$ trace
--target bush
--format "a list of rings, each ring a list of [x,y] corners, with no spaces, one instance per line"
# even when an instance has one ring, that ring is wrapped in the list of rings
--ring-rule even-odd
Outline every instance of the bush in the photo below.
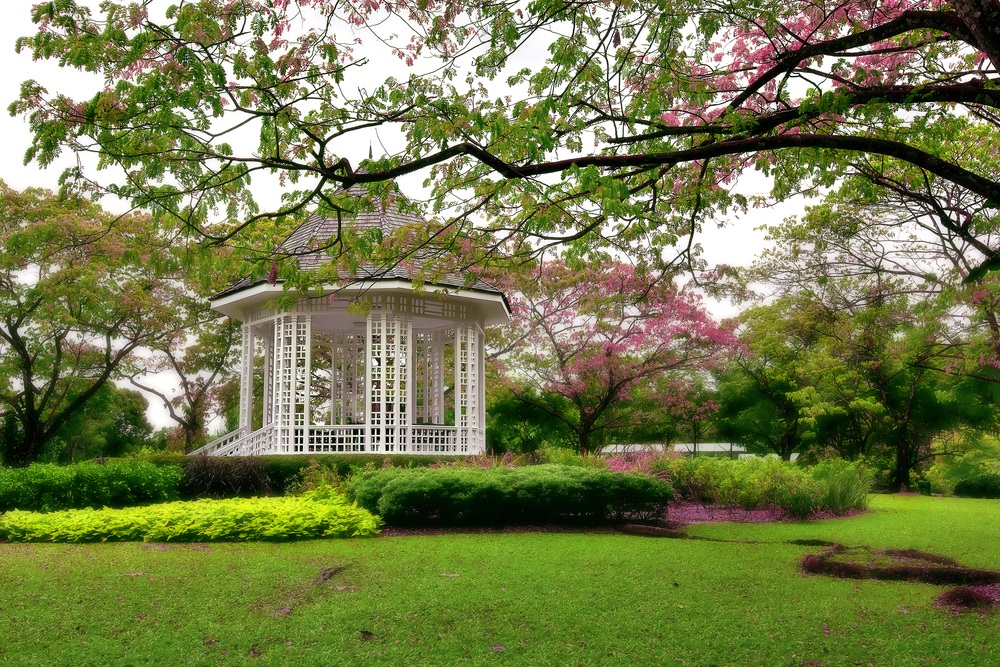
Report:
[[[853,463],[840,459],[832,459],[818,464],[811,469],[810,473],[813,480],[818,484],[820,491],[820,507],[840,515],[854,509],[863,509],[867,507],[873,484],[874,476],[871,470],[860,463]]]
[[[498,525],[544,523],[598,523],[627,519],[648,519],[661,517],[673,495],[669,484],[653,477],[571,466],[541,465],[521,468],[384,469],[356,474],[348,483],[348,494],[363,507],[382,516],[387,523],[395,525]]]
[[[608,463],[611,470],[635,470],[666,478],[682,499],[692,502],[748,511],[778,507],[794,518],[804,518],[815,510],[831,510],[838,514],[854,509],[866,507],[872,484],[872,474],[864,466],[843,461],[833,461],[818,465],[810,471],[773,457],[735,460],[711,457],[679,458],[671,456],[652,456],[635,461],[613,459]]]
[[[780,473],[771,480],[769,487],[770,498],[775,505],[783,510],[789,517],[800,520],[808,518],[811,513],[819,509],[824,509],[822,505],[823,492],[818,483],[804,475],[789,475]]]
[[[955,487],[955,494],[960,497],[971,498],[1000,499],[1000,474],[983,474],[974,477],[959,481]]]
[[[314,459],[307,466],[299,471],[294,480],[287,485],[285,491],[285,495],[301,495],[307,492],[323,489],[340,490],[344,485],[344,481],[334,468],[323,464]]]
[[[180,489],[181,497],[185,499],[251,497],[268,495],[272,488],[268,474],[261,460],[256,457],[213,457],[200,455],[187,458],[184,464],[184,474]]]
[[[175,466],[159,466],[143,461],[129,460],[104,463],[82,463],[69,466],[58,466],[50,464],[34,464],[25,468],[12,469],[0,468],[0,512],[15,509],[49,511],[74,508],[101,507],[125,507],[177,499],[182,476],[182,468]]]
[[[545,446],[538,449],[534,454],[538,463],[590,468],[603,468],[607,467],[607,460],[600,456],[592,455],[583,455],[573,450],[563,447]]]
[[[141,459],[159,466],[181,466],[185,471],[185,481],[182,485],[187,498],[210,497],[225,497],[273,494],[278,495],[290,493],[290,488],[301,484],[304,472],[314,461],[340,478],[344,478],[356,471],[368,468],[395,467],[427,467],[446,462],[467,460],[467,456],[434,457],[423,455],[345,454],[270,455],[255,457],[206,457],[214,461],[227,460],[230,464],[203,464],[199,462],[200,457],[175,454],[159,453]],[[242,470],[253,478],[245,482],[238,479],[240,464],[235,462],[252,459],[255,463]],[[260,468],[266,477],[267,485],[260,477]]]
[[[127,509],[90,509],[43,513],[12,511],[0,517],[0,537],[13,541],[44,542],[145,541],[275,541],[332,537],[370,536],[378,532],[378,518],[335,494],[313,492],[295,497],[184,501]]]

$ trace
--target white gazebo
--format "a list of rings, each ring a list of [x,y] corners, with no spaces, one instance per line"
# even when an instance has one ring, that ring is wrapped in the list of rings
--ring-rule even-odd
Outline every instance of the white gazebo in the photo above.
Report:
[[[380,272],[370,267],[341,284],[328,286],[323,297],[294,293],[292,306],[281,281],[242,281],[211,298],[212,308],[242,322],[242,354],[239,428],[193,452],[212,456],[320,453],[474,454],[485,450],[484,327],[508,321],[510,314],[504,294],[480,280],[468,285],[464,275],[449,275],[416,289],[410,274],[402,267]],[[325,261],[325,254],[307,250],[333,236],[337,223],[314,214],[285,240],[281,251],[299,254],[300,268],[315,270]],[[369,211],[358,213],[353,223],[360,230],[382,227],[385,234],[400,226],[423,222],[421,218],[375,202]],[[263,386],[254,382],[255,359],[263,361]],[[360,298],[365,302],[368,315],[359,315],[352,303]]]

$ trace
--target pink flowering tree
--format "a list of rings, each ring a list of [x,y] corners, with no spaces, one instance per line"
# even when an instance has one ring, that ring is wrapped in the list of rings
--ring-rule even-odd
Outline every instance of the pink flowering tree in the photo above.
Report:
[[[670,257],[667,248],[690,258],[698,226],[712,215],[750,204],[734,187],[748,169],[774,176],[774,198],[814,188],[828,188],[844,175],[863,174],[877,184],[931,182],[955,188],[979,221],[992,221],[1000,205],[1000,183],[996,175],[1000,60],[1000,3],[995,0],[849,0],[835,4],[800,0],[664,0],[506,3],[448,0],[205,0],[195,3],[106,1],[96,12],[72,0],[35,5],[36,33],[18,40],[19,49],[96,75],[93,90],[76,98],[36,81],[26,81],[11,111],[28,119],[34,138],[25,157],[49,165],[66,150],[95,158],[70,162],[69,183],[106,191],[173,217],[189,231],[252,249],[253,228],[262,221],[279,223],[313,208],[335,217],[348,205],[336,186],[367,183],[376,192],[386,180],[421,171],[434,187],[429,205],[446,245],[465,235],[526,253],[555,244],[570,244],[579,253],[611,246],[655,267]],[[342,229],[323,241],[334,256],[359,257],[349,233]],[[980,248],[970,277],[1000,263],[995,245]],[[280,204],[257,201],[269,181],[283,191]],[[377,159],[365,161],[362,145],[386,137]],[[963,149],[981,146],[979,158]]]
[[[711,367],[736,344],[732,334],[712,320],[694,295],[678,290],[669,279],[644,275],[628,264],[613,262],[601,267],[569,265],[558,260],[542,263],[527,275],[512,303],[516,320],[511,327],[512,349],[503,359],[512,388],[519,399],[544,410],[564,423],[576,437],[580,452],[599,452],[609,430],[631,428],[648,419],[673,420],[677,412],[701,412],[688,388],[694,376]],[[649,390],[656,387],[667,389],[661,395]],[[658,408],[649,411],[649,401]],[[641,394],[645,401],[635,400]]]

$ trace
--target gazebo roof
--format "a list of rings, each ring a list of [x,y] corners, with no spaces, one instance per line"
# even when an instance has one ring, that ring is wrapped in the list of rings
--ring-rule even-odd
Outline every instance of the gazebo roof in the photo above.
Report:
[[[322,247],[338,230],[338,221],[312,212],[279,246],[279,253],[295,256],[301,269],[316,270],[330,259]],[[343,216],[342,224],[357,230],[381,229],[384,234],[408,225],[427,222],[420,214],[402,212],[394,200],[384,202],[373,198],[367,210],[359,211],[352,217]],[[413,281],[423,262],[418,258],[406,265],[399,264],[389,267],[382,267],[369,263],[361,264],[354,274],[340,272],[341,287],[349,288],[354,285],[370,288],[381,283],[398,285],[401,281],[409,283]],[[468,281],[469,274],[451,272],[435,276],[427,283],[429,287],[471,291],[500,298],[509,314],[506,297],[499,289],[479,279]],[[210,301],[215,302],[265,284],[280,285],[284,280],[252,279],[247,276],[211,297]],[[358,199],[369,195],[361,185],[356,184],[347,189],[347,194]]]

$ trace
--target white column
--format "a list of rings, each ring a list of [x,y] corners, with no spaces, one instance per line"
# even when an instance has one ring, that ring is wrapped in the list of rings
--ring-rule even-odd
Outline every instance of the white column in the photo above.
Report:
[[[298,344],[297,317],[284,315],[275,318],[275,363],[273,388],[274,394],[274,419],[277,430],[278,453],[291,453],[294,442],[294,433],[296,414],[296,398],[297,382],[296,373],[298,353]]]
[[[337,366],[337,348],[336,337],[334,337],[334,341],[330,343],[330,427],[337,423],[337,416],[333,413],[337,408],[337,397],[340,393],[338,385]],[[343,404],[343,396],[340,403]]]
[[[297,414],[301,432],[303,451],[307,451],[310,438],[311,414],[311,389],[312,343],[311,316],[300,316],[297,326],[297,334],[298,340],[297,375],[302,377],[302,387],[303,395],[302,412]]]
[[[444,393],[444,340],[441,332],[435,332],[429,351],[429,361],[431,368],[429,375],[431,384],[428,395],[431,402],[431,422],[437,424],[445,424]]]
[[[272,423],[273,419],[273,404],[274,400],[273,385],[273,376],[275,348],[272,326],[272,337],[265,339],[263,367],[262,425],[267,425]]]
[[[455,330],[454,355],[454,383],[453,388],[455,419],[458,453],[463,454],[468,452],[468,426],[467,403],[467,360],[466,329],[463,324],[457,324]]]
[[[405,323],[403,329],[405,336],[401,342],[401,347],[398,357],[404,364],[401,370],[403,385],[403,394],[400,398],[399,404],[400,416],[400,442],[405,444],[408,452],[412,450],[412,440],[409,427],[415,422],[414,408],[415,404],[414,397],[416,389],[414,377],[416,358],[415,351],[416,347],[412,321],[408,319]]]
[[[482,330],[478,325],[469,327],[470,347],[469,372],[470,418],[470,425],[473,435],[471,446],[473,452],[477,453],[485,451],[485,358],[483,346],[484,336]]]
[[[365,441],[367,452],[376,452],[380,450],[375,439],[373,403],[379,399],[374,395],[373,373],[375,375],[374,356],[381,353],[379,345],[376,341],[376,336],[381,340],[378,323],[373,321],[373,316],[370,312],[366,321],[365,353],[364,366],[365,370],[364,381],[364,407]]]
[[[239,428],[244,434],[250,431],[253,411],[253,376],[255,340],[252,329],[250,324],[243,324],[242,331],[241,374]]]

